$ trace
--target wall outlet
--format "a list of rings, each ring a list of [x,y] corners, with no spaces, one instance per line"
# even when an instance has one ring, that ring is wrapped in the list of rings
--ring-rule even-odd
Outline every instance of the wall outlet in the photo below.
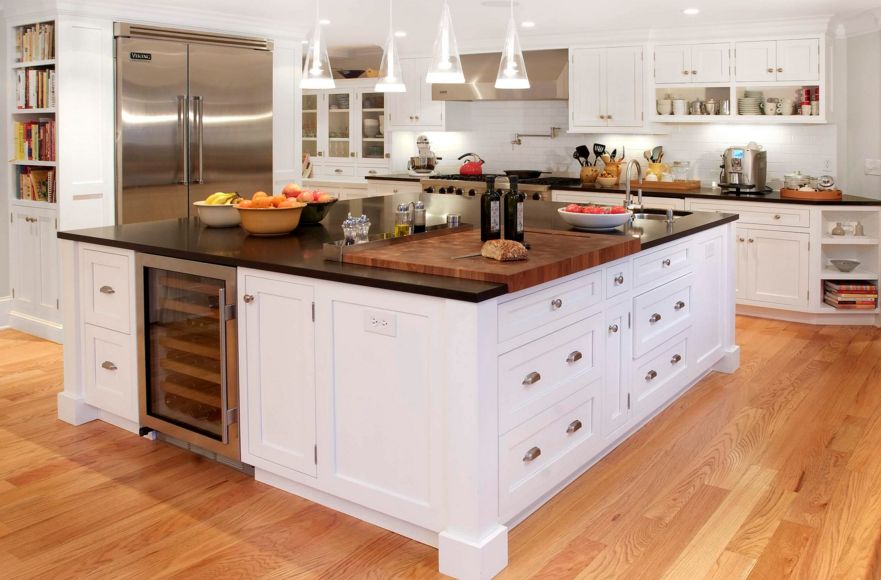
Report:
[[[391,313],[375,311],[366,311],[364,314],[364,328],[366,332],[378,334],[391,337],[395,337],[397,324],[396,315]]]
[[[881,176],[881,159],[865,159],[865,174],[870,175]]]

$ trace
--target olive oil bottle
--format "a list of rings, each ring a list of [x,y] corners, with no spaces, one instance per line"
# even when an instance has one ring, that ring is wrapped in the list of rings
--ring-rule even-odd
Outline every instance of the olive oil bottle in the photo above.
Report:
[[[495,178],[491,176],[486,178],[486,191],[481,197],[481,240],[486,241],[501,238],[501,194],[495,188]]]
[[[505,193],[504,198],[505,215],[504,218],[504,235],[505,239],[511,240],[523,243],[525,238],[524,233],[524,207],[526,197],[524,193],[518,191],[518,178],[515,176],[510,176],[510,189]]]

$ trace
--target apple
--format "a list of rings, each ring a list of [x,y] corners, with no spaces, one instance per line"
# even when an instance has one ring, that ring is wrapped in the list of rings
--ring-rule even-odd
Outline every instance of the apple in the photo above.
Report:
[[[288,183],[283,187],[282,193],[285,197],[290,198],[296,198],[303,190],[298,184],[294,183]]]
[[[314,201],[314,196],[313,192],[309,191],[301,191],[297,197],[297,201],[308,203]]]
[[[320,193],[316,201],[321,202],[321,203],[334,201],[336,198],[330,194],[321,192],[323,193]]]

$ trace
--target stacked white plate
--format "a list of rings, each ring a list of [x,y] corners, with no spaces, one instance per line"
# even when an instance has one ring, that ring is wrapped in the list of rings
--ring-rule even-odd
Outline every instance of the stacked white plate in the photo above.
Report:
[[[738,110],[740,115],[758,115],[762,114],[761,103],[763,98],[759,97],[744,97],[738,99]]]

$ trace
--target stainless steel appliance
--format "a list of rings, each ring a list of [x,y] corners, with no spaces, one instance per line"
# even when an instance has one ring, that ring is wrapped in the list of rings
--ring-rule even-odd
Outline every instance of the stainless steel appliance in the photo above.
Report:
[[[486,190],[486,177],[497,177],[490,174],[477,176],[457,175],[440,175],[427,179],[420,180],[420,185],[425,193],[449,194],[476,197],[482,195]],[[526,195],[528,200],[545,201],[551,201],[551,191],[555,185],[564,186],[580,185],[579,178],[570,178],[550,177],[546,178],[525,179],[518,182],[518,189]]]
[[[408,165],[408,170],[411,175],[418,176],[426,176],[433,175],[438,162],[441,158],[437,157],[431,149],[429,139],[424,135],[420,135],[417,139],[417,143],[418,155],[409,158]]]
[[[184,442],[198,449],[235,462],[240,460],[238,420],[237,341],[235,302],[236,298],[236,268],[227,267],[144,254],[136,254],[136,273],[138,368],[140,423],[143,434],[151,430]]]
[[[767,172],[767,151],[750,147],[729,147],[722,155],[722,171],[720,177],[720,187],[725,190],[732,190],[740,192],[755,193],[765,192]]]
[[[200,200],[217,191],[238,191],[244,195],[259,190],[272,191],[272,44],[267,41],[116,23],[115,27],[116,105],[117,224],[186,217],[192,215],[192,202]]]

